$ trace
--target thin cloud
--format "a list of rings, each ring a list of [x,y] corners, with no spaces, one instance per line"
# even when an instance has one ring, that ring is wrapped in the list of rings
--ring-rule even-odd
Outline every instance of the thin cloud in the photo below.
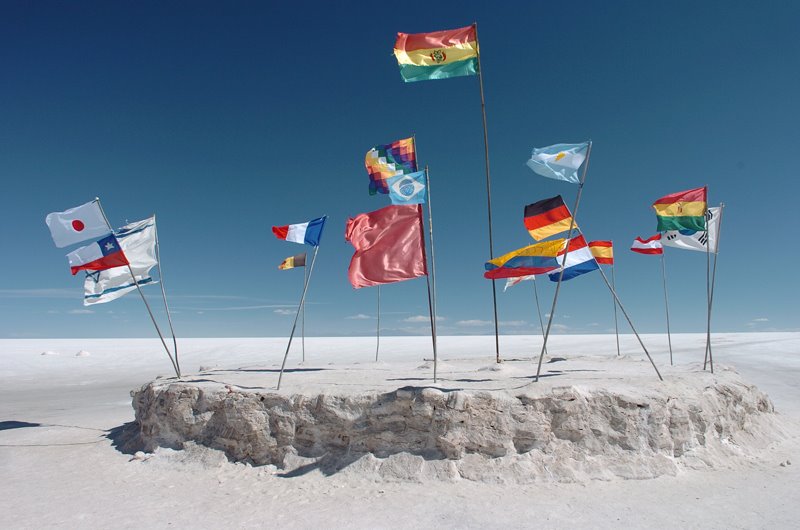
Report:
[[[417,315],[409,317],[402,319],[403,322],[412,323],[421,323],[430,322],[430,316],[426,315]],[[446,318],[441,316],[437,316],[436,319],[437,322],[446,320]]]
[[[74,309],[67,312],[69,314],[75,315],[84,314],[92,314],[95,312],[94,311],[87,309]]]
[[[767,318],[762,318],[764,317],[760,318],[753,319],[753,322],[767,322],[770,320]]]
[[[280,315],[292,315],[296,313],[296,311],[289,309],[275,309],[273,312]]]
[[[75,298],[76,294],[74,289],[45,288],[43,289],[0,289],[0,298]]]
[[[514,327],[518,327],[527,325],[527,322],[523,320],[513,320],[511,321],[500,321],[499,324],[503,326]]]
[[[473,319],[469,320],[465,320],[459,321],[456,324],[460,326],[469,327],[482,327],[492,325],[493,323],[492,321]]]
[[[178,310],[191,311],[244,311],[265,309],[282,308],[292,307],[290,304],[267,304],[263,305],[240,306],[218,307],[206,307],[202,308],[198,307],[179,307]]]
[[[363,314],[355,314],[357,315],[353,315],[345,317],[345,319],[356,320],[369,320],[376,319],[376,317],[371,316]]]

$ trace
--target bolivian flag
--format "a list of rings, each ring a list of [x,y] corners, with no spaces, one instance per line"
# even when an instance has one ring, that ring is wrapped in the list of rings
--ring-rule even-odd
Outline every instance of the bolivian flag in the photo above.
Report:
[[[405,82],[446,78],[470,75],[476,75],[478,71],[477,61],[478,49],[476,29],[474,25],[458,29],[416,34],[398,33],[394,48],[394,53],[397,59],[401,75]]]
[[[484,277],[488,279],[497,279],[542,274],[558,269],[559,264],[556,258],[565,245],[566,239],[556,239],[556,240],[530,245],[486,262]]]
[[[657,231],[680,230],[689,230],[706,231],[707,187],[702,187],[668,195],[656,200],[653,204],[658,220]]]

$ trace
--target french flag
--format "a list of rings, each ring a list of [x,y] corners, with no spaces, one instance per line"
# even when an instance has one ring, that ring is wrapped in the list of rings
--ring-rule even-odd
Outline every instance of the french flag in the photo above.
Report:
[[[313,246],[319,246],[319,244],[327,216],[323,217],[317,218],[305,223],[295,224],[283,226],[273,226],[272,231],[278,239],[284,240],[301,244],[307,244]]]
[[[631,247],[631,251],[643,254],[651,254],[658,255],[663,254],[663,247],[661,241],[661,234],[659,233],[649,238],[644,240],[640,237],[637,237],[634,241]]]
[[[99,271],[110,269],[115,267],[128,265],[129,263],[118,242],[114,235],[109,235],[89,245],[77,249],[67,255],[71,270],[73,276],[80,270]]]

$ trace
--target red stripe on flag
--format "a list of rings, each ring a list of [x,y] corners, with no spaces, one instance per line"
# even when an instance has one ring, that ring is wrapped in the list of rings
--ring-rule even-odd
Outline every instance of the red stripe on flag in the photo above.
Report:
[[[589,248],[590,247],[604,247],[609,248],[613,246],[611,241],[593,241],[588,243]]]
[[[395,45],[395,49],[407,51],[411,51],[419,49],[444,48],[451,47],[460,44],[476,41],[476,33],[474,25],[462,28],[425,33],[410,34],[404,33],[398,33]]]
[[[510,268],[500,267],[491,271],[487,271],[483,274],[486,279],[498,279],[519,277],[524,276],[544,274],[558,269],[558,267],[546,267],[524,268]]]
[[[614,263],[613,256],[612,258],[608,258],[600,257],[595,256],[595,259],[599,265],[600,264],[613,265]]]
[[[587,244],[582,234],[577,236],[572,238],[569,243],[568,248],[569,252],[571,253],[581,249],[587,247]],[[567,250],[566,248],[561,250],[558,254],[560,256],[564,254]]]
[[[658,199],[652,204],[672,204],[680,201],[685,202],[707,202],[706,198],[707,196],[707,188],[705,187],[697,188],[671,194]]]
[[[71,267],[71,272],[74,276],[78,271],[82,270],[101,271],[120,266],[124,266],[129,264],[129,263],[123,251],[118,251],[93,261]]]
[[[524,223],[527,230],[534,230],[542,228],[563,220],[568,219],[572,216],[565,205],[563,205],[538,215],[524,218]]]
[[[272,229],[273,232],[277,238],[282,240],[286,240],[288,234],[289,226],[287,225],[285,226],[273,226]]]
[[[643,254],[647,254],[651,255],[658,254],[662,254],[663,252],[663,248],[640,248],[632,247],[631,250],[632,251]]]

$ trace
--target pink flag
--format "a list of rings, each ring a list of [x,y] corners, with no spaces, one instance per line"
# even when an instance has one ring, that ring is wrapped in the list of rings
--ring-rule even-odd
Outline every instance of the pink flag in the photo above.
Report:
[[[368,213],[360,214],[353,218],[348,219],[344,238],[356,248],[348,270],[349,282],[356,288],[392,283],[427,275],[427,271],[424,244],[421,205],[393,205]]]

